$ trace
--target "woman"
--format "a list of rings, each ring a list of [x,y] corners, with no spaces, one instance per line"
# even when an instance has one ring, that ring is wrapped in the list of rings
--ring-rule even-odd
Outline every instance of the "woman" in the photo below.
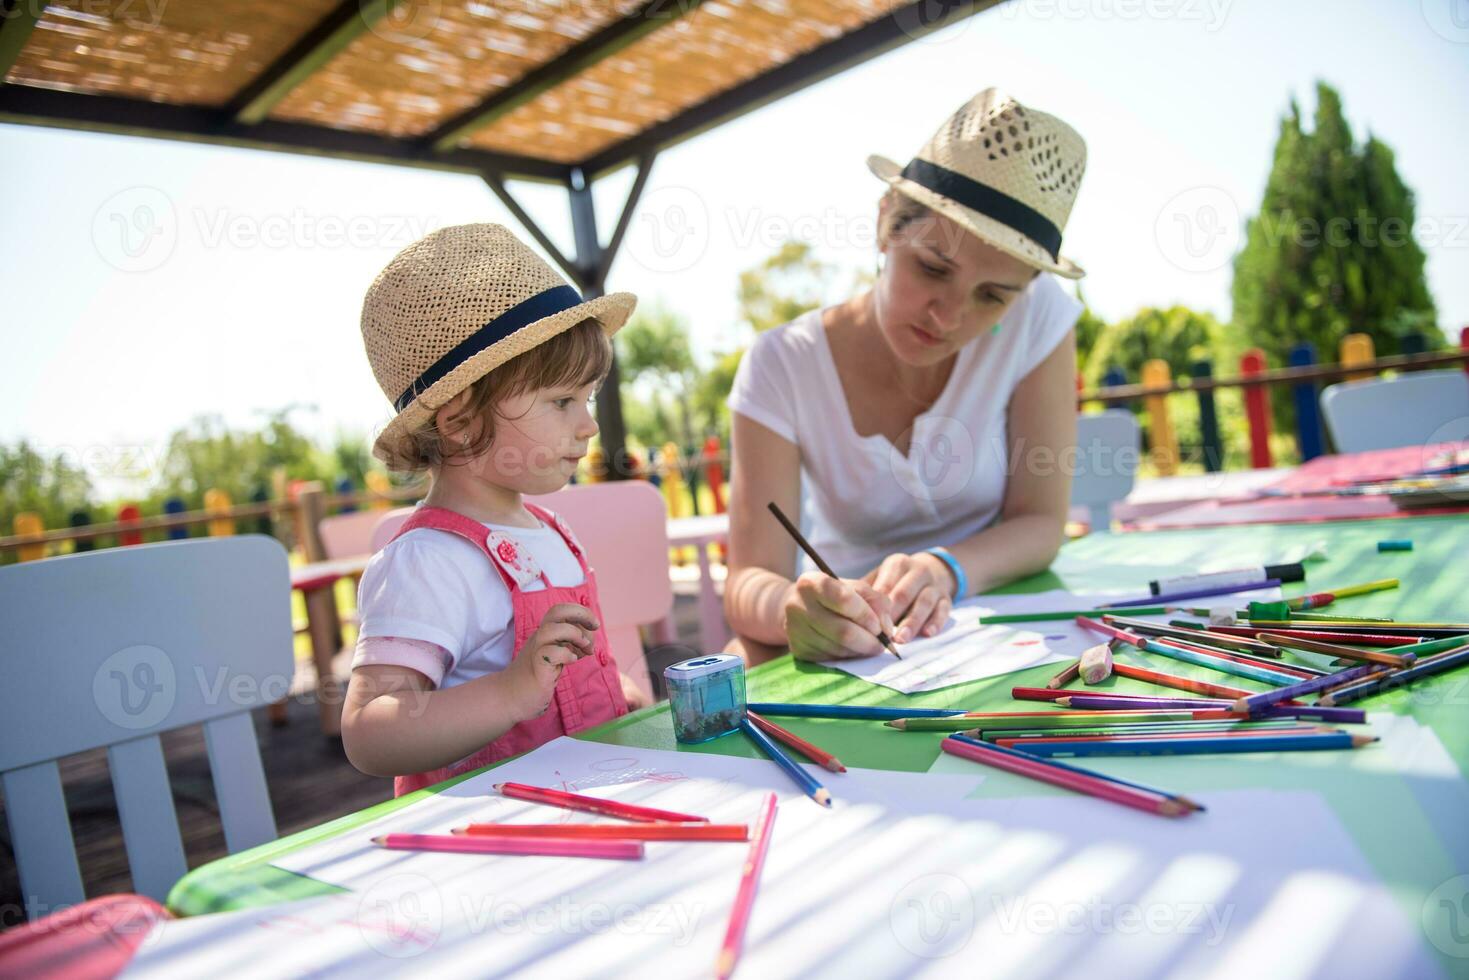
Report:
[[[730,555],[724,609],[737,638],[731,646],[754,664],[789,649],[805,660],[876,655],[880,628],[899,643],[939,632],[955,601],[1048,567],[1062,541],[1071,481],[1058,462],[1075,441],[1075,321],[1082,307],[1052,277],[1080,278],[1084,271],[1058,253],[1085,164],[1085,143],[1067,124],[988,88],[956,112],[906,167],[872,156],[868,166],[890,186],[879,204],[880,271],[872,290],[763,334],[742,360],[729,401],[733,414]],[[766,508],[771,501],[791,516],[802,510],[808,538],[841,579],[811,569],[798,575],[796,545]]]

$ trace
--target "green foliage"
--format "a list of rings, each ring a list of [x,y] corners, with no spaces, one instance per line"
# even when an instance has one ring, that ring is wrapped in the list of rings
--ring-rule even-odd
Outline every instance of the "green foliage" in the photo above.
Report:
[[[834,282],[836,270],[834,266],[817,258],[811,244],[789,240],[776,253],[756,266],[739,274],[738,301],[741,318],[757,333],[779,326],[820,305]]]
[[[82,468],[64,454],[48,455],[23,440],[13,446],[0,445],[0,537],[15,533],[15,517],[22,512],[38,513],[46,529],[68,527],[72,511],[87,508],[92,490],[90,481]],[[15,552],[0,552],[0,565],[15,561]]]
[[[1086,360],[1085,377],[1088,387],[1096,387],[1107,370],[1114,366],[1122,368],[1131,384],[1139,382],[1143,365],[1149,360],[1160,358],[1167,361],[1173,378],[1188,376],[1193,362],[1217,357],[1225,331],[1212,315],[1180,306],[1166,309],[1143,308],[1129,318],[1102,329],[1090,326],[1097,337],[1090,356]],[[1223,373],[1216,364],[1216,373]]]
[[[1089,378],[1088,367],[1091,362],[1091,356],[1102,336],[1106,327],[1106,322],[1087,305],[1082,291],[1078,288],[1078,297],[1083,304],[1083,309],[1074,327],[1078,362],[1078,369],[1084,378]]]
[[[660,305],[637,312],[632,321],[616,335],[619,364],[626,383],[643,382],[654,391],[655,418],[661,412],[660,394],[670,397],[679,405],[679,427],[677,440],[689,447],[693,442],[691,395],[698,373],[689,340],[687,323],[680,317]],[[673,438],[674,429],[670,425],[664,429],[666,439]]]
[[[1379,356],[1399,353],[1402,336],[1413,329],[1424,334],[1430,348],[1444,345],[1424,273],[1425,255],[1411,235],[1415,217],[1414,195],[1397,174],[1392,151],[1372,135],[1360,146],[1355,143],[1336,90],[1318,82],[1314,129],[1307,131],[1295,101],[1281,122],[1272,166],[1258,214],[1248,222],[1245,246],[1234,261],[1233,316],[1252,344],[1264,350],[1272,366],[1286,365],[1289,349],[1305,341],[1314,344],[1320,361],[1335,360],[1343,336],[1361,332],[1371,336]],[[1289,420],[1289,399],[1276,399],[1278,421]]]

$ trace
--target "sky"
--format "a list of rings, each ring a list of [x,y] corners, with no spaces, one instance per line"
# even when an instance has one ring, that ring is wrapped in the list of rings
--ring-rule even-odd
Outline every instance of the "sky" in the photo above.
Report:
[[[1067,121],[1086,139],[1089,161],[1062,250],[1086,268],[1084,299],[1107,320],[1178,302],[1229,319],[1230,260],[1263,190],[1281,117],[1294,96],[1309,118],[1318,78],[1338,88],[1357,139],[1371,132],[1394,149],[1400,175],[1416,193],[1419,238],[1442,325],[1453,335],[1469,321],[1469,135],[1469,0],[1347,0],[1011,0],[659,154],[608,284],[683,316],[701,357],[747,343],[736,305],[737,276],[795,237],[843,270],[836,293],[859,271],[874,269],[875,203],[883,188],[864,163],[875,152],[905,163],[952,111],[990,84]],[[148,479],[169,433],[201,414],[218,414],[233,426],[255,426],[265,413],[298,404],[292,421],[324,440],[337,431],[372,434],[391,417],[362,351],[359,321],[365,287],[396,252],[434,227],[475,221],[515,222],[479,177],[177,142],[0,125],[0,154],[8,176],[0,204],[0,367],[9,395],[0,405],[0,439],[69,455],[103,493]],[[564,189],[513,183],[512,190],[565,252],[573,250]],[[625,169],[594,185],[601,236],[609,235],[633,175]]]

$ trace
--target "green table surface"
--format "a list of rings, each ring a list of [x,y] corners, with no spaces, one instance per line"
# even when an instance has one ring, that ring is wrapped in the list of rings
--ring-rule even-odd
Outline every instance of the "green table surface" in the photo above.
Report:
[[[1469,872],[1469,826],[1452,824],[1450,805],[1469,799],[1469,669],[1356,703],[1370,711],[1409,714],[1438,734],[1457,768],[1458,780],[1428,779],[1399,773],[1371,756],[1377,745],[1353,751],[1091,760],[1087,764],[1099,770],[1183,792],[1252,787],[1319,790],[1414,922],[1429,894],[1444,881]],[[1325,545],[1326,559],[1307,565],[1307,581],[1286,587],[1288,596],[1377,579],[1399,578],[1400,589],[1342,600],[1331,608],[1345,615],[1388,616],[1404,621],[1469,621],[1469,580],[1463,559],[1469,554],[1469,517],[1451,516],[1301,525],[1276,525],[1091,535],[1066,544],[1050,571],[1010,585],[1004,592],[1146,588],[1146,582],[1163,574],[1270,563],[1313,542]],[[176,914],[189,915],[259,906],[336,892],[338,888],[273,867],[270,862],[291,851],[352,829],[442,789],[442,785],[387,802],[200,867],[180,880],[167,901]],[[910,697],[821,666],[796,662],[787,656],[749,671],[748,700],[953,707],[975,710],[1031,710],[1045,705],[1011,700],[1011,686],[1043,686],[1059,665],[1048,665]],[[898,732],[875,722],[790,718],[781,723],[834,752],[849,766],[926,772],[939,756],[941,735]],[[637,747],[758,757],[753,745],[735,736],[691,747],[675,742],[667,706],[661,703],[578,735],[582,739]],[[988,769],[976,796],[1059,796],[1067,791]],[[1129,650],[1121,655],[1130,662],[1252,690],[1263,685]],[[1115,678],[1101,686],[1120,692],[1163,693],[1139,682]],[[1377,540],[1412,538],[1413,552],[1378,553]],[[1446,966],[1463,968],[1465,960],[1443,959]]]

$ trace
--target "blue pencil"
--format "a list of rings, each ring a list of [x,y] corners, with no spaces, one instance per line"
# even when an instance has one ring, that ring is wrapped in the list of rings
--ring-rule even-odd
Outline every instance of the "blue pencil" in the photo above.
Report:
[[[966,714],[966,709],[904,708],[851,705],[832,705],[793,703],[749,703],[748,709],[762,715],[872,720],[887,720],[920,717],[948,717]]]
[[[1062,741],[1046,743],[1026,743],[1023,754],[1043,757],[1090,757],[1212,754],[1251,752],[1351,749],[1377,740],[1375,736],[1354,735],[1342,731],[1318,734],[1207,738],[1129,739],[1082,741]]]
[[[1183,796],[1143,784],[1126,780],[1097,771],[1074,766],[1052,759],[1044,759],[1045,763],[1061,769],[1109,781],[1121,785],[1173,799],[1192,809],[1204,811],[1205,807]],[[1033,753],[1019,751],[1011,748],[995,745],[989,742],[976,739],[962,733],[952,733],[948,737],[964,742],[981,745],[992,750],[1036,762]]]
[[[740,723],[742,731],[773,761],[790,775],[814,801],[825,807],[830,807],[831,795],[829,791],[774,743],[768,736],[745,717]]]

